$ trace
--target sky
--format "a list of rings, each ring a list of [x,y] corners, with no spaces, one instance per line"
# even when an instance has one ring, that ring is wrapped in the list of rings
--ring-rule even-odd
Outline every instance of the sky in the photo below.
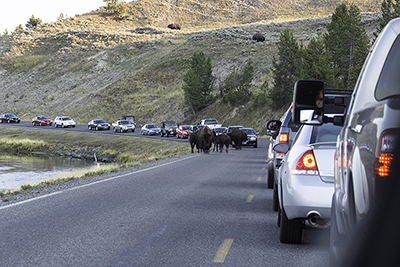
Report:
[[[62,1],[48,0],[17,0],[13,1],[5,0],[1,0],[0,15],[0,34],[2,35],[6,28],[10,34],[10,32],[15,30],[18,25],[22,24],[23,28],[26,29],[25,25],[32,15],[36,18],[40,18],[43,23],[55,22],[61,13],[62,13],[68,17],[73,17],[78,14],[79,15],[93,11],[107,4],[101,0],[66,0]]]

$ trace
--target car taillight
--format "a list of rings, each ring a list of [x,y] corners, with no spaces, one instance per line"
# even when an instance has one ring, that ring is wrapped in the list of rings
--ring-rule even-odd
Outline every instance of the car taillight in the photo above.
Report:
[[[279,143],[287,143],[288,141],[288,134],[286,133],[281,133],[279,136]]]
[[[316,162],[315,157],[312,150],[309,150],[303,154],[297,161],[293,171],[294,173],[299,174],[317,175],[318,171]]]
[[[393,160],[393,154],[396,148],[397,143],[399,138],[399,134],[384,133],[381,138],[379,143],[380,147],[378,148],[379,152],[375,160],[374,175],[374,189],[375,197],[379,193],[383,184],[388,177],[390,173],[391,164]]]

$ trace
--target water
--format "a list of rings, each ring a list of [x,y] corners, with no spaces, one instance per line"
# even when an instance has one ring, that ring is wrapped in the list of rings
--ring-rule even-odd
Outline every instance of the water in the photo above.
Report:
[[[44,180],[75,176],[76,171],[87,169],[94,166],[93,162],[90,162],[76,159],[62,158],[27,156],[4,155],[0,155],[0,190],[17,189],[21,187],[22,185],[38,183]]]

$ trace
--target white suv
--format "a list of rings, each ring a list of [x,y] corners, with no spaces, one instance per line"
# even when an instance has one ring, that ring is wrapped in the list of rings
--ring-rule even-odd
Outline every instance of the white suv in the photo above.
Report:
[[[76,123],[74,120],[67,116],[57,116],[54,121],[54,125],[56,128],[60,126],[60,127],[64,128],[69,127],[75,127]]]

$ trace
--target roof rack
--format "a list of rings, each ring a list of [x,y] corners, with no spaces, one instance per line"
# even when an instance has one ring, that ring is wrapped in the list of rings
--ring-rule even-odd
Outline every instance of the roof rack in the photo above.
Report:
[[[330,88],[326,88],[324,89],[325,93],[325,94],[329,94],[346,95],[350,95],[354,92],[353,91],[352,89],[344,89]]]

